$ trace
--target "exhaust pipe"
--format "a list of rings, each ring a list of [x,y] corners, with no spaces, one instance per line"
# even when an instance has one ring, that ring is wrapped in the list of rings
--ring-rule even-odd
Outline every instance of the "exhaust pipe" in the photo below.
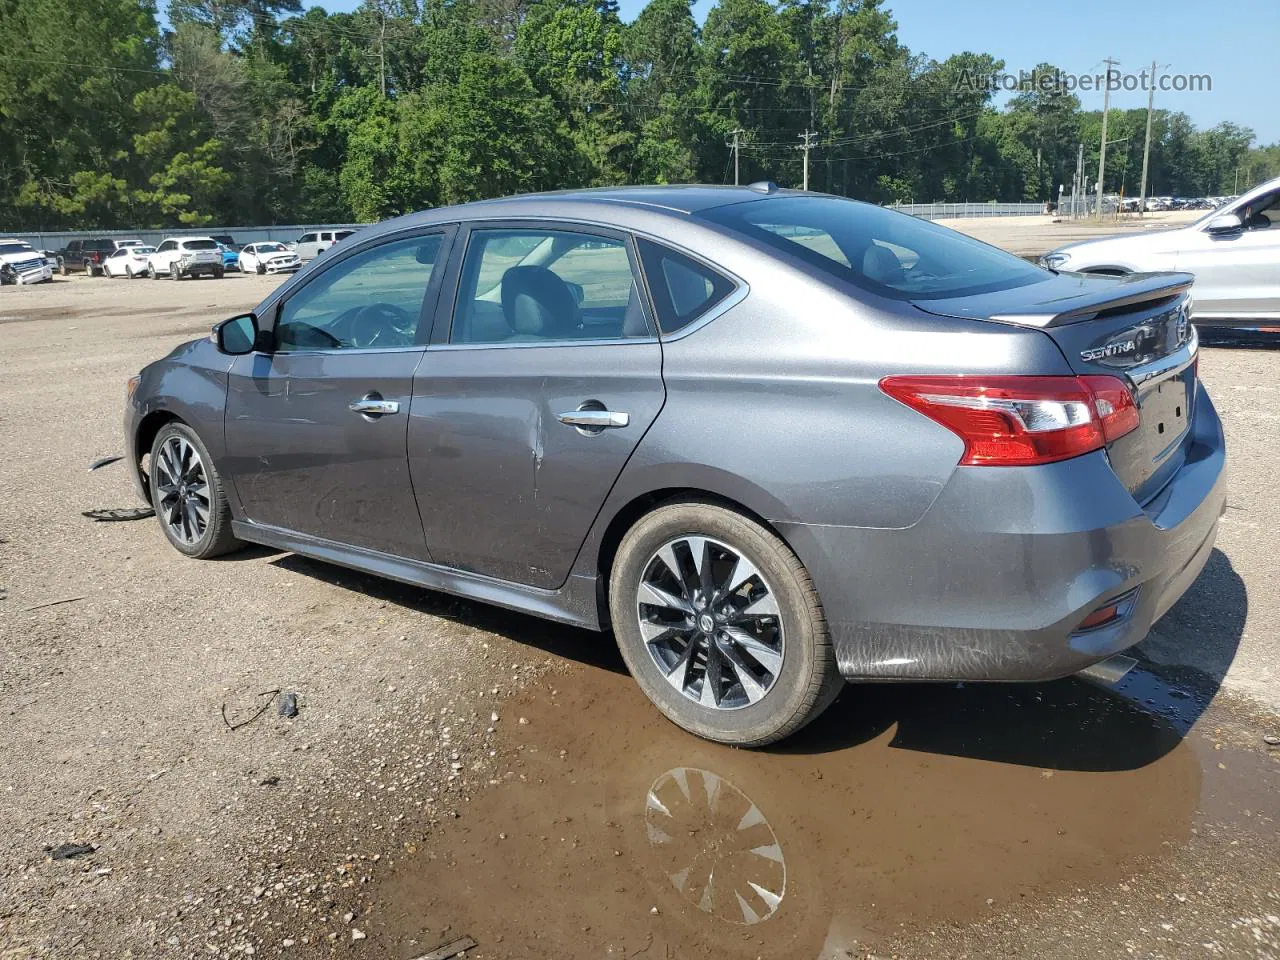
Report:
[[[1137,663],[1136,659],[1117,653],[1078,672],[1075,676],[1103,686],[1113,686],[1123,679]]]

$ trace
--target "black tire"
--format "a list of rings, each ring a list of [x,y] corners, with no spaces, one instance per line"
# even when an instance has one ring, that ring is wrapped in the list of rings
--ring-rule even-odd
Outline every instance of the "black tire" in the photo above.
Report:
[[[265,265],[258,261],[255,268],[258,275],[265,275],[266,271]]]
[[[611,572],[609,590],[611,617],[617,643],[632,675],[646,695],[668,719],[684,729],[709,740],[744,747],[764,746],[790,736],[825,710],[843,688],[827,623],[817,592],[805,568],[786,544],[759,524],[740,513],[710,502],[688,501],[662,505],[640,519],[621,540]],[[651,559],[663,545],[684,536],[704,536],[728,546],[756,567],[774,596],[783,633],[782,662],[772,683],[757,701],[731,709],[704,706],[671,685],[655,661],[641,631],[636,607],[639,586]]]
[[[152,446],[148,468],[148,477],[152,503],[161,527],[172,546],[186,556],[198,559],[208,559],[239,549],[244,544],[233,535],[231,512],[223,490],[222,481],[207,450],[194,430],[181,421],[171,421],[160,429]],[[207,484],[208,508],[208,520],[203,532],[192,542],[185,542],[175,534],[165,519],[168,514],[161,489],[160,460],[162,448],[174,438],[180,438],[192,447],[200,458]]]
[[[216,279],[220,279],[223,278],[225,271],[225,267],[214,268],[212,276]]]
[[[65,261],[60,258],[57,265],[62,276],[69,276],[71,271]]]
[[[170,278],[175,281],[183,280],[183,275],[176,262],[170,264]]]

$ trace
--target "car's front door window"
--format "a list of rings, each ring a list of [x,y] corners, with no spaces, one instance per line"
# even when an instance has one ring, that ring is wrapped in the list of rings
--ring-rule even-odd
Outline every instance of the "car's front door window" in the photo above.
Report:
[[[276,351],[285,352],[344,349],[370,349],[412,346],[416,341],[424,299],[439,257],[442,241],[439,235],[412,237],[371,248],[341,261],[322,273],[287,300],[281,307],[275,333]]]

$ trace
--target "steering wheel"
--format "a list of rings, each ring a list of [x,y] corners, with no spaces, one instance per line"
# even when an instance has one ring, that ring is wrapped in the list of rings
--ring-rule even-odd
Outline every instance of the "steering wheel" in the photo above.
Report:
[[[381,302],[357,308],[349,319],[348,339],[351,346],[358,348],[370,348],[380,346],[407,346],[412,344],[414,333],[414,318],[409,312],[393,304]]]

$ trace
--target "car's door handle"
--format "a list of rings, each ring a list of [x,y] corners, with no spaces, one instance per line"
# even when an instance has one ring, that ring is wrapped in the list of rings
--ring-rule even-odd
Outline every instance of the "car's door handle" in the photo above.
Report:
[[[378,416],[398,413],[400,408],[399,401],[388,401],[376,396],[371,395],[349,404],[349,410],[367,416]]]
[[[629,425],[630,419],[629,413],[602,409],[592,409],[588,408],[560,414],[558,418],[561,422],[575,427],[600,429],[625,427]]]

